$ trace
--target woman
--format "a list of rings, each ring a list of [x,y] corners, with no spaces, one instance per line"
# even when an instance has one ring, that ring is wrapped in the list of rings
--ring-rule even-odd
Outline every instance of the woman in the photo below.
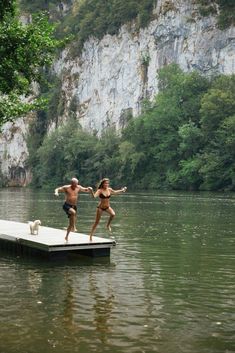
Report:
[[[92,194],[94,198],[99,197],[100,201],[97,207],[95,223],[93,224],[92,229],[90,235],[90,241],[92,241],[92,237],[99,222],[103,212],[107,212],[110,216],[107,225],[108,230],[111,232],[111,225],[110,227],[111,222],[115,215],[115,214],[114,210],[110,207],[110,199],[111,195],[116,195],[122,193],[123,193],[128,189],[125,187],[121,188],[123,189],[117,190],[113,190],[109,185],[110,182],[108,178],[103,178],[100,182],[96,192]]]

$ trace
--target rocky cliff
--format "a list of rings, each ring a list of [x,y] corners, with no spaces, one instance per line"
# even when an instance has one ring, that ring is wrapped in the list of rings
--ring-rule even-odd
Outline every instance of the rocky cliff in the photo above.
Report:
[[[154,18],[147,28],[137,31],[134,23],[130,25],[124,25],[117,36],[105,35],[101,41],[93,38],[86,42],[80,56],[72,57],[68,48],[61,53],[60,57],[55,63],[53,69],[61,79],[62,84],[60,96],[63,101],[63,112],[58,120],[63,123],[72,111],[85,129],[99,133],[105,128],[113,125],[117,130],[125,125],[130,116],[140,115],[143,98],[153,99],[157,91],[157,72],[159,68],[173,62],[178,63],[184,71],[197,70],[207,75],[212,75],[218,73],[230,74],[235,72],[235,28],[231,27],[223,31],[218,29],[216,20],[213,16],[201,17],[197,6],[193,0],[162,0],[157,3],[154,13]],[[27,184],[31,176],[24,165],[28,154],[25,139],[27,128],[27,120],[19,119],[14,127],[5,126],[0,141],[0,155],[3,175],[14,184]],[[9,133],[13,129],[15,133]],[[13,170],[17,171],[14,175]]]
[[[6,123],[3,127],[0,137],[0,185],[17,186],[25,186],[29,183],[31,179],[31,175],[26,163],[28,155],[27,144],[28,122],[28,118],[19,118],[14,124],[10,123]]]

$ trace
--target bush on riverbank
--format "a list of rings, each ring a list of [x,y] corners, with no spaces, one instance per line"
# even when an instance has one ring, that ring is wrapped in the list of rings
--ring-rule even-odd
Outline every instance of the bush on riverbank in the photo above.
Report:
[[[36,151],[31,148],[31,160],[33,153],[34,158],[33,169],[35,186],[43,186],[67,181],[72,175],[76,175],[87,183],[94,183],[103,176],[108,176],[113,180],[113,184],[127,183],[130,187],[143,188],[195,190],[235,190],[235,75],[229,76],[221,76],[210,80],[195,72],[185,74],[178,66],[173,64],[162,69],[159,73],[159,93],[153,103],[146,105],[142,115],[130,121],[120,137],[113,131],[108,131],[99,139],[82,130],[76,121],[71,118],[67,125],[59,128],[45,138],[41,147]]]

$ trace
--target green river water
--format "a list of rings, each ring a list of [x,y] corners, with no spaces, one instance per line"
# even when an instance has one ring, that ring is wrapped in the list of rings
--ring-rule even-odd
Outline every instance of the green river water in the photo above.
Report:
[[[16,258],[11,254],[0,253],[0,353],[90,353],[94,352],[127,353],[229,353],[235,351],[235,312],[234,308],[235,296],[235,258],[234,247],[235,225],[235,194],[211,193],[150,192],[129,193],[113,197],[111,201],[117,215],[113,222],[113,234],[118,244],[112,251],[110,259],[77,258],[69,261],[51,262],[29,258]],[[60,228],[66,227],[67,219],[62,209],[63,197],[55,198],[52,193],[22,189],[0,189],[0,218],[14,221],[25,222],[35,219],[40,219],[43,225]],[[83,194],[80,198],[79,205],[78,230],[85,233],[89,231],[94,218],[97,201],[92,200],[89,195]],[[105,215],[95,235],[109,237],[105,229]]]

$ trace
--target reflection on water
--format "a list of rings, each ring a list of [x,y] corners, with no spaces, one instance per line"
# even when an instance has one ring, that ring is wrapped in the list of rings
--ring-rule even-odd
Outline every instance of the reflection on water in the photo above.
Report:
[[[235,297],[234,272],[234,244],[235,222],[234,216],[235,198],[234,194],[192,193],[152,193],[125,194],[112,199],[112,204],[117,214],[113,226],[114,236],[119,244],[112,252],[111,259],[103,259],[75,258],[68,262],[47,262],[35,259],[17,258],[4,254],[0,257],[0,353],[38,353],[61,352],[70,353],[113,352],[136,353],[141,352],[177,353],[234,352],[234,301]],[[44,225],[62,228],[66,226],[67,220],[62,209],[62,199],[55,199],[52,194],[24,189],[1,189],[0,194],[0,218],[24,222],[39,218]],[[79,231],[88,232],[94,218],[96,203],[87,195],[81,195],[78,222]],[[97,235],[107,236],[105,228],[105,218],[97,230]]]

